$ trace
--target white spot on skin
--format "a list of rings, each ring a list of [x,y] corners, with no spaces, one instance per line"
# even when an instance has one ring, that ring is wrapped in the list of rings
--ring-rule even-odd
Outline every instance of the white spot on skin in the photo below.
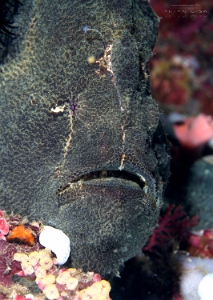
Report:
[[[124,161],[126,157],[126,156],[127,155],[123,154],[121,159],[121,163],[119,167],[118,168],[121,172],[124,168]]]
[[[148,186],[146,184],[143,189],[145,194],[147,194],[149,190]]]
[[[50,249],[56,255],[57,259],[57,264],[61,265],[65,263],[67,260],[70,254],[70,240],[67,235],[60,230],[54,228],[50,226],[44,226],[44,228],[39,237],[39,241],[41,245],[45,247]]]
[[[64,112],[65,106],[65,105],[61,106],[56,106],[55,108],[51,108],[51,112],[56,113]]]
[[[146,183],[146,179],[141,175],[137,173],[136,174],[140,179],[142,182]]]

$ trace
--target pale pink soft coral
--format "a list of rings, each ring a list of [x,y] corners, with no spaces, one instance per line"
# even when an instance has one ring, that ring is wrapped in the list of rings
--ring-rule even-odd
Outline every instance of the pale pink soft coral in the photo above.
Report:
[[[0,209],[0,239],[6,240],[5,235],[7,235],[9,231],[9,227],[6,220],[3,216],[3,213]]]
[[[21,295],[14,295],[13,298],[15,300],[34,300],[34,296],[29,294],[30,295],[26,295],[26,297]]]
[[[182,124],[174,124],[173,127],[177,138],[183,147],[190,149],[199,147],[203,145],[208,142],[212,137],[213,139],[213,120],[212,116],[203,114],[200,114],[196,117],[190,117],[185,120]]]

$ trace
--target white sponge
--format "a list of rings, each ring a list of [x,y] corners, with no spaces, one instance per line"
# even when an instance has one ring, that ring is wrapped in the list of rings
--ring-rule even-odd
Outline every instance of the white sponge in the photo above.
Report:
[[[180,258],[182,269],[182,274],[180,280],[180,290],[183,300],[213,300],[213,259],[205,258],[201,258],[183,255]]]
[[[57,263],[60,265],[64,264],[67,260],[70,254],[70,240],[68,236],[60,230],[54,228],[50,226],[44,226],[44,228],[41,233],[39,237],[39,240],[40,244],[46,248],[49,248],[56,255],[57,259]]]
[[[210,274],[205,275],[201,281],[198,287],[198,295],[199,295],[201,300],[208,300],[213,299],[213,273],[208,273]]]

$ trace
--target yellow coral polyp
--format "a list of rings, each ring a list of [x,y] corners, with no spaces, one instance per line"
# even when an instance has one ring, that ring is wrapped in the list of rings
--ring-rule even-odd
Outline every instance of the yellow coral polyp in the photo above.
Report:
[[[20,252],[14,254],[14,260],[21,262],[28,261],[29,259],[28,255],[24,253],[18,253]]]
[[[79,292],[79,296],[81,299],[82,300],[109,300],[111,299],[109,295],[109,293],[111,289],[110,283],[104,280],[101,280],[101,281],[93,283],[93,285]]]
[[[75,290],[78,285],[78,279],[73,277],[71,277],[71,279],[70,277],[66,283],[66,286],[68,290]]]
[[[59,296],[59,292],[55,284],[51,284],[49,285],[45,288],[43,292],[44,292],[45,295],[48,299],[53,300],[59,298],[60,294]]]
[[[22,261],[21,265],[22,269],[26,276],[27,275],[32,275],[34,273],[34,269],[32,265],[27,261]]]
[[[51,257],[49,256],[45,257],[44,257],[40,259],[40,263],[41,267],[45,269],[46,270],[52,269],[51,268],[53,265],[53,261]]]
[[[77,269],[76,271],[76,268],[70,268],[67,270],[71,273],[76,273]]]
[[[37,279],[41,279],[45,277],[46,275],[46,270],[44,269],[40,266],[35,270],[35,274],[37,278]]]
[[[49,257],[47,256],[51,257],[51,250],[47,248],[40,250],[39,253],[39,258],[41,259],[45,257]]]
[[[69,268],[68,270],[70,274],[72,277],[76,275],[78,275],[82,272],[80,270],[80,273],[78,268],[78,270],[75,268]]]
[[[75,268],[70,268],[67,270],[71,273],[76,273],[77,269]]]
[[[32,266],[34,266],[38,263],[39,259],[39,252],[35,251],[34,251],[30,253],[29,256],[29,261]]]
[[[41,282],[43,283],[41,284],[47,285],[55,283],[55,276],[53,274],[49,274],[47,275],[43,278]]]
[[[58,284],[66,284],[66,283],[71,277],[69,272],[67,271],[65,271],[63,272],[57,276],[56,281]]]

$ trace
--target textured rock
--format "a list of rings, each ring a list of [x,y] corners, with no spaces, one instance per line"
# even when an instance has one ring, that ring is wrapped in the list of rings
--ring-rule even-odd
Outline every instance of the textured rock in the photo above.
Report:
[[[196,227],[196,229],[200,229],[213,228],[212,212],[213,210],[213,184],[212,186],[213,178],[213,155],[207,156],[195,162],[190,169],[187,183],[185,188],[186,192],[185,198],[185,202],[190,208],[190,213],[193,215],[197,214],[199,217],[199,223]]]
[[[166,138],[159,122],[159,112],[157,104],[151,97],[147,66],[157,35],[158,19],[149,6],[147,1],[115,0],[83,1],[53,0],[50,4],[48,0],[28,0],[21,10],[15,21],[19,24],[18,37],[10,47],[10,54],[2,62],[0,73],[0,149],[1,153],[0,160],[0,204],[1,208],[28,216],[32,219],[40,219],[46,224],[60,229],[68,235],[71,241],[71,261],[74,266],[96,271],[104,275],[116,273],[121,263],[139,252],[156,224],[161,203],[162,190],[168,174],[168,162]]]

